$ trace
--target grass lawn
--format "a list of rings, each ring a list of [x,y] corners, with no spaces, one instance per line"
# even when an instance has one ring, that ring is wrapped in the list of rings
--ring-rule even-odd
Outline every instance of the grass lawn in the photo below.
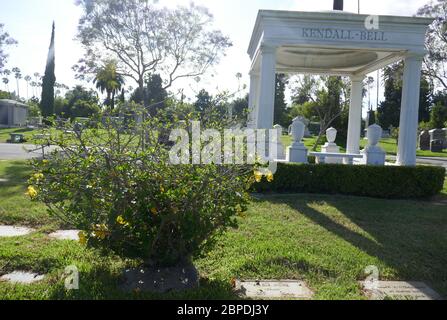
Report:
[[[15,133],[19,134],[23,134],[26,140],[30,140],[35,133],[36,135],[39,131],[38,129],[18,128],[0,128],[0,143],[5,143],[9,138],[10,140],[10,134]]]
[[[0,299],[42,299],[163,298],[210,299],[235,298],[230,283],[232,278],[259,279],[304,279],[315,292],[315,299],[364,299],[357,281],[365,278],[364,270],[366,266],[375,265],[379,268],[381,280],[420,280],[426,282],[445,297],[447,293],[447,205],[428,201],[405,201],[329,195],[268,195],[253,200],[245,217],[239,218],[239,229],[231,230],[220,236],[214,249],[203,256],[195,258],[194,262],[201,274],[201,284],[199,289],[182,293],[171,293],[161,296],[139,293],[123,293],[116,289],[123,268],[138,265],[139,261],[123,260],[112,255],[102,255],[94,250],[85,248],[76,242],[51,240],[46,233],[57,225],[41,205],[29,201],[23,194],[26,188],[25,177],[29,171],[23,162],[2,161],[0,165],[0,178],[7,178],[9,182],[0,182],[0,223],[36,226],[38,231],[27,236],[11,238],[0,238],[0,274],[16,270],[28,270],[48,274],[42,282],[30,285],[13,285],[0,282]],[[80,290],[65,291],[62,276],[67,265],[76,265],[80,271]],[[447,197],[447,182],[443,191]]]

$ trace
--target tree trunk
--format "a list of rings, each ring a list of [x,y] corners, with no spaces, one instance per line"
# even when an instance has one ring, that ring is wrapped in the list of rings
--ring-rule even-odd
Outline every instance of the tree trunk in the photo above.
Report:
[[[115,91],[112,92],[111,103],[110,107],[112,111],[114,110],[115,100]]]
[[[111,93],[108,89],[107,91],[106,104],[109,108],[111,104],[111,97],[110,99],[111,95]]]
[[[314,144],[312,148],[312,151],[316,152],[314,151],[316,151],[319,144],[319,142],[325,130],[321,130],[320,128],[320,131]]]
[[[144,80],[142,76],[139,79],[138,83],[139,87],[140,101],[143,106],[147,107],[146,102],[145,95],[144,84]]]

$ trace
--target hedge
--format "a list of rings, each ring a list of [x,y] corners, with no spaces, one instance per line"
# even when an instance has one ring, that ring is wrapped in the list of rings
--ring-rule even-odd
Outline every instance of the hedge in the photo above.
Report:
[[[329,164],[302,164],[278,163],[278,168],[273,181],[269,183],[264,179],[254,185],[256,192],[318,193],[331,194],[341,194],[374,197],[379,198],[421,198],[433,196],[440,192],[443,188],[445,176],[445,168],[441,167],[425,166],[408,167],[398,166],[372,166]]]

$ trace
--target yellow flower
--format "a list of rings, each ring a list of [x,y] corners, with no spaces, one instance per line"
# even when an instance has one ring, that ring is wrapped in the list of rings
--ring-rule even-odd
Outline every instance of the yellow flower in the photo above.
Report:
[[[268,182],[272,182],[273,180],[273,173],[271,172],[269,172],[266,177]]]
[[[156,215],[158,212],[156,208],[154,207],[153,206],[150,210],[153,215]]]
[[[104,240],[107,236],[109,234],[107,226],[104,224],[96,224],[94,229],[93,234],[94,237],[99,239]]]
[[[43,179],[44,177],[45,176],[41,173],[36,173],[33,175],[34,179],[39,180]]]
[[[80,231],[78,234],[79,239],[79,243],[82,245],[85,245],[87,243],[87,239],[86,235],[84,231]]]
[[[32,186],[28,186],[26,194],[32,199],[34,199],[37,195],[37,190]]]
[[[160,186],[160,192],[163,193],[165,192],[165,190],[163,186]]]
[[[129,226],[129,224],[121,215],[117,217],[116,220],[117,223],[124,226]]]
[[[262,177],[262,173],[260,171],[256,171],[255,170],[254,175],[256,182],[261,182]]]

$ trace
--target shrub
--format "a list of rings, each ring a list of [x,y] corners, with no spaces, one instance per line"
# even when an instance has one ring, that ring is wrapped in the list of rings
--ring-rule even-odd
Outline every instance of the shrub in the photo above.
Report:
[[[383,198],[417,198],[433,196],[442,190],[445,177],[445,169],[441,167],[420,166],[414,167],[380,166],[355,166],[332,164],[322,164],[318,165],[306,164],[290,164],[278,163],[278,168],[272,183],[264,181],[253,186],[259,192],[273,191],[278,192],[328,193],[333,194],[342,194]]]
[[[236,216],[246,210],[247,192],[253,177],[251,168],[234,165],[223,166],[215,165],[170,165],[167,144],[154,133],[162,127],[166,130],[170,126],[151,118],[142,124],[126,123],[125,134],[117,121],[98,123],[97,129],[82,129],[72,137],[61,134],[51,138],[51,143],[59,147],[61,151],[53,153],[47,160],[33,162],[35,172],[30,181],[29,195],[34,199],[42,201],[48,206],[50,213],[81,230],[81,241],[91,246],[113,251],[119,255],[137,257],[158,265],[174,265],[202,252],[205,247],[210,244],[219,232],[236,225]]]

